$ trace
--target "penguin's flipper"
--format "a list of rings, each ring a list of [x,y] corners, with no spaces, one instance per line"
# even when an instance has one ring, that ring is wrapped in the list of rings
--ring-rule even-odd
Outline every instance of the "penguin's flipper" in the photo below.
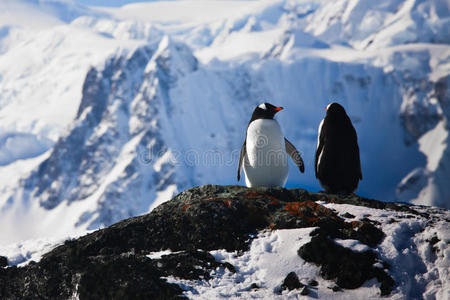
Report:
[[[304,163],[302,158],[300,154],[293,144],[285,138],[285,145],[286,151],[298,167],[301,172],[304,173]]]
[[[358,161],[357,164],[358,162],[359,176],[359,180],[362,180],[363,177],[362,176],[361,164],[360,159],[360,153],[358,145],[356,143],[356,149]]]
[[[321,153],[322,153],[324,145],[324,137],[322,134],[322,129],[324,122],[325,118],[324,120],[322,120],[319,126],[318,135],[317,147],[315,155],[315,174],[316,178],[320,178],[318,177],[319,169],[318,171],[319,165],[319,158]]]
[[[318,168],[319,158],[321,153],[323,149],[324,143],[321,141],[319,141],[319,144],[316,151],[315,158],[315,174],[316,178],[320,178],[318,176],[319,171]]]
[[[354,154],[357,159],[357,165],[358,179],[361,180],[362,180],[362,174],[360,156],[360,152],[357,140],[358,140],[356,131],[352,124],[350,118],[349,120],[351,127],[351,135],[353,142],[355,146],[355,154]]]
[[[237,174],[237,181],[241,180],[240,179],[240,177],[241,169],[243,165],[243,161],[246,154],[246,142],[245,140],[241,148],[239,160]]]

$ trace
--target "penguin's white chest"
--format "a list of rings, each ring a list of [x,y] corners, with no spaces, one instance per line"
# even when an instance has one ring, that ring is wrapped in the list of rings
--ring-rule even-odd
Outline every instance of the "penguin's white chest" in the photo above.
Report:
[[[287,156],[285,148],[285,142],[283,134],[277,121],[272,119],[259,119],[251,122],[248,127],[246,141],[246,155],[244,163],[245,180],[248,187],[259,186],[284,186],[287,180],[288,174],[288,167]]]

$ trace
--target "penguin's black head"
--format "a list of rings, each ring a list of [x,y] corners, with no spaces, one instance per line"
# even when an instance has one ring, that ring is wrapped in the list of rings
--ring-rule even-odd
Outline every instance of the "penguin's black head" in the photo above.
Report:
[[[254,120],[261,119],[273,119],[276,113],[284,109],[282,108],[284,107],[277,107],[269,103],[263,103],[259,105],[258,105],[253,112],[250,122]]]
[[[337,103],[330,103],[326,108],[327,116],[336,116],[334,117],[343,116],[347,116],[346,112],[344,108],[344,107]]]

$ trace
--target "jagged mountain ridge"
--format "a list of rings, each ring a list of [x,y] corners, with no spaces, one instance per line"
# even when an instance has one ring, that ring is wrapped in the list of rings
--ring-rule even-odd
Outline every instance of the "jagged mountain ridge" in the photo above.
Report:
[[[112,58],[105,63],[105,68],[99,71],[93,68],[88,72],[83,88],[83,96],[75,123],[69,134],[57,142],[49,158],[40,165],[38,170],[25,182],[25,187],[38,187],[32,196],[40,199],[41,205],[47,209],[55,208],[62,200],[75,201],[82,201],[96,193],[100,196],[93,201],[98,205],[98,210],[81,216],[79,223],[87,222],[92,214],[97,213],[96,219],[89,221],[90,228],[96,228],[101,224],[108,224],[131,215],[138,214],[149,209],[148,201],[138,200],[149,196],[156,197],[156,192],[165,190],[170,185],[180,182],[184,185],[182,175],[176,175],[172,162],[160,162],[160,172],[155,172],[152,165],[148,166],[144,160],[146,151],[151,144],[152,150],[162,156],[169,150],[160,134],[161,124],[159,115],[165,112],[158,107],[164,107],[166,90],[176,79],[177,71],[182,72],[184,68],[194,70],[197,63],[193,56],[184,56],[180,61],[186,65],[168,69],[165,59],[169,56],[182,55],[183,45],[171,44],[166,39],[159,44],[159,48],[143,47],[128,55]],[[108,179],[108,174],[114,174],[113,180]],[[102,193],[98,194],[98,189],[103,189]],[[135,200],[130,204],[130,198]]]
[[[407,3],[396,2],[386,6],[361,1],[355,7],[348,1],[340,1],[337,10],[317,1],[281,1],[273,3],[256,2],[244,12],[220,21],[179,29],[154,22],[119,20],[110,10],[109,15],[87,12],[68,25],[98,34],[102,39],[146,41],[139,45],[125,46],[100,64],[87,71],[75,120],[67,132],[57,140],[41,163],[18,185],[4,193],[2,212],[13,220],[30,201],[39,203],[44,215],[63,210],[71,211],[70,227],[95,228],[144,212],[186,187],[206,183],[234,183],[237,155],[249,115],[255,105],[267,100],[289,108],[279,117],[285,133],[311,163],[315,147],[316,131],[326,105],[334,98],[347,107],[358,131],[362,153],[364,178],[359,191],[363,194],[394,201],[397,185],[408,173],[413,172],[399,185],[397,197],[404,201],[425,201],[447,205],[445,184],[440,181],[447,176],[445,150],[438,154],[420,148],[416,141],[441,124],[445,135],[448,94],[448,71],[445,67],[446,49],[439,30],[427,30],[429,36],[417,31],[424,18],[412,18],[413,25],[407,26],[410,39],[376,37],[385,35],[390,27],[411,15],[431,13],[434,17],[426,21],[428,28],[444,28],[448,21],[444,14],[433,14],[442,1]],[[372,14],[379,17],[391,15],[392,11],[398,11],[379,33],[347,27],[356,19]],[[318,188],[310,162],[305,177],[290,171],[291,184]],[[339,16],[326,23],[328,28],[313,28],[324,13]],[[420,195],[433,182],[443,192],[439,195]],[[367,47],[358,46],[365,34],[373,40]],[[336,40],[330,39],[334,31],[341,32]],[[439,168],[428,165],[433,158]],[[258,46],[244,44],[245,38]],[[403,31],[395,31],[393,36],[402,36]],[[442,140],[428,139],[431,144]],[[354,47],[341,47],[346,42]]]

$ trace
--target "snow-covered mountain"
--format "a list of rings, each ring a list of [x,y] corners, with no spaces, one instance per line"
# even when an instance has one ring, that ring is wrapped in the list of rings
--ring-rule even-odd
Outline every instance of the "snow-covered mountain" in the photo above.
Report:
[[[285,134],[300,149],[306,164],[306,173],[301,175],[292,164],[288,185],[320,189],[312,171],[317,129],[328,103],[336,100],[345,106],[358,132],[364,178],[358,191],[361,195],[386,200],[450,207],[450,190],[447,183],[450,173],[449,125],[450,109],[450,7],[446,0],[420,1],[314,1],[310,0],[258,1],[176,1],[133,4],[119,8],[86,7],[67,0],[7,0],[0,3],[0,220],[0,243],[15,242],[39,236],[62,236],[107,225],[127,217],[145,213],[185,188],[208,183],[219,184],[236,184],[237,159],[250,113],[257,104],[267,101],[287,107],[278,117]]]

